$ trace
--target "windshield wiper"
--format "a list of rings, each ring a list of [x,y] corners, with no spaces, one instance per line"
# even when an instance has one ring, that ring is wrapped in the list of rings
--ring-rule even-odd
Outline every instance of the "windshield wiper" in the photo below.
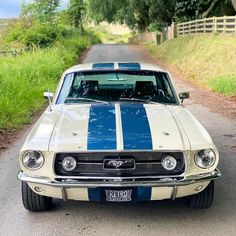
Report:
[[[72,101],[72,102],[75,101],[80,101],[91,102],[104,103],[109,104],[109,102],[95,99],[87,98],[80,97],[76,98],[67,98],[65,101],[65,103]]]
[[[157,104],[157,102],[154,102],[149,100],[134,98],[119,98],[119,101],[130,101],[139,102],[143,102],[153,104]]]

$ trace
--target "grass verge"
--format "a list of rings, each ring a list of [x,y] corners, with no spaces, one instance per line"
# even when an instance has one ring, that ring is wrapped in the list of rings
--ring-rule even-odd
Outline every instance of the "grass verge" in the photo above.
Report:
[[[39,49],[33,52],[27,52],[20,56],[8,58],[0,59],[0,131],[9,130],[20,127],[23,123],[27,123],[31,121],[31,115],[35,112],[46,102],[42,95],[44,91],[50,90],[54,91],[61,74],[66,69],[75,63],[80,53],[85,49],[95,43],[99,42],[97,37],[90,33],[84,33],[84,35],[79,35],[72,38],[62,40],[56,43],[53,47],[45,49]]]
[[[179,70],[185,74],[187,78],[214,91],[222,94],[226,96],[236,96],[236,38],[234,37],[223,35],[195,35],[193,36],[183,36],[176,39],[170,40],[160,45],[146,45],[152,55],[156,58],[162,60],[167,63],[175,65]]]

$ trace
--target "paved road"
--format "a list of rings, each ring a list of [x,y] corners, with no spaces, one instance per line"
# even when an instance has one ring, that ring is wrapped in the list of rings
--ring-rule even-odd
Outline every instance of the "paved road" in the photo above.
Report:
[[[32,213],[25,210],[21,204],[20,183],[16,180],[16,176],[19,169],[18,162],[18,152],[28,130],[22,132],[14,145],[0,156],[0,236],[11,235],[45,235],[49,236],[54,235],[58,236],[83,235],[177,235],[236,235],[236,152],[235,148],[236,144],[236,121],[231,120],[223,116],[219,113],[213,113],[209,108],[205,107],[196,98],[187,103],[188,107],[203,124],[211,134],[220,151],[221,157],[220,167],[223,175],[221,179],[216,182],[216,195],[214,204],[212,208],[208,210],[193,210],[189,209],[180,201],[175,202],[169,201],[119,205],[120,204],[105,204],[86,202],[76,202],[72,201],[64,202],[60,200],[56,200],[56,206],[54,210],[46,213]],[[143,47],[122,45],[97,45],[89,52],[85,61],[134,60],[138,60],[151,62],[152,60],[147,54]],[[180,81],[175,81],[178,90],[189,90],[195,93],[196,89]]]

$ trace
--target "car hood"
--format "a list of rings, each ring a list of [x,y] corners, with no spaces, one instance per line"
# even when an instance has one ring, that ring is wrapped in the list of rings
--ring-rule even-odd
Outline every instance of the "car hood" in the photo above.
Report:
[[[50,140],[49,151],[60,152],[107,151],[131,151],[154,150],[188,150],[212,146],[213,144],[209,135],[197,120],[191,114],[188,110],[181,106],[171,106],[148,104],[125,103],[123,104],[87,104],[67,105],[63,107],[53,129]]]

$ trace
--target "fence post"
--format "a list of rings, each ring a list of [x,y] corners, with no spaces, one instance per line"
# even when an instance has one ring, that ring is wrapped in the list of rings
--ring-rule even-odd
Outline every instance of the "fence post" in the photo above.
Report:
[[[223,21],[224,22],[223,27],[223,32],[226,33],[226,26],[227,20],[225,15]]]
[[[206,32],[206,28],[205,30],[206,24],[205,25],[206,22],[204,17],[203,21],[204,33],[205,35]]]
[[[171,32],[172,38],[177,38],[177,23],[176,22],[172,22],[171,27]]]
[[[213,33],[216,33],[217,31],[217,18],[215,17],[213,17]]]

